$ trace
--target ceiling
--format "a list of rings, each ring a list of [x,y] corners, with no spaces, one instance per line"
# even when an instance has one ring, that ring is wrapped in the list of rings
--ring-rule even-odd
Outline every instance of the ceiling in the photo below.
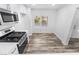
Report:
[[[36,5],[30,4],[28,4],[24,6],[29,7],[33,9],[59,9],[68,5],[69,4],[55,4],[54,6],[51,4],[34,4]]]

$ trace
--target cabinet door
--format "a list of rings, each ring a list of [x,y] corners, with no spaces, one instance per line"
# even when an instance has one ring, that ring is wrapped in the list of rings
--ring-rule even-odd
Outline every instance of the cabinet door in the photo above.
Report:
[[[12,54],[19,54],[18,51],[18,49],[16,45],[9,53]]]
[[[7,4],[0,4],[0,8],[7,9]]]
[[[19,5],[15,4],[10,4],[10,10],[14,12],[19,12]]]

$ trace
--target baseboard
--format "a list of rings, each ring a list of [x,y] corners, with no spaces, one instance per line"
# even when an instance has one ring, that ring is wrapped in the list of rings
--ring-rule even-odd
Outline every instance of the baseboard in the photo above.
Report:
[[[31,36],[33,34],[31,33],[27,35]]]
[[[52,32],[32,32],[35,33],[54,33]]]
[[[56,33],[54,33],[60,40],[63,45],[67,46],[68,45],[68,41],[66,44],[65,41],[61,40],[64,38],[62,38]]]
[[[62,38],[56,33],[54,33],[59,39],[63,45],[62,39],[61,41]]]
[[[72,39],[79,39],[79,38],[69,38]]]

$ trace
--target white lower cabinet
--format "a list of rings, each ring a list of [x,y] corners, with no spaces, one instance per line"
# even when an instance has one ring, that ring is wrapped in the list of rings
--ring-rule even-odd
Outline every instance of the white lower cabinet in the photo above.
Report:
[[[18,49],[16,45],[10,52],[9,50],[9,54],[19,54],[18,51]]]
[[[17,43],[0,43],[0,55],[5,55],[16,54],[20,54],[18,52]]]

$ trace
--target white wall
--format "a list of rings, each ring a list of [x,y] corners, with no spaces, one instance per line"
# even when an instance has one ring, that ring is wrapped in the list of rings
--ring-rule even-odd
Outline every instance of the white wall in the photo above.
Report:
[[[71,6],[67,6],[57,11],[57,15],[56,19],[57,17],[56,22],[55,28],[56,26],[55,31],[56,29],[55,33],[60,39],[64,45],[68,45],[68,43],[70,39],[71,34],[71,30],[73,18],[74,12],[75,14],[75,9],[73,5],[69,5]]]
[[[40,32],[44,33],[42,32],[47,33],[51,33],[49,32],[53,33],[55,28],[54,25],[55,27],[55,20],[56,14],[56,10],[48,9],[32,9],[32,32],[35,33],[42,33]],[[35,25],[34,22],[34,17],[36,16],[48,16],[48,25],[46,26],[40,26],[42,25],[39,26]]]

